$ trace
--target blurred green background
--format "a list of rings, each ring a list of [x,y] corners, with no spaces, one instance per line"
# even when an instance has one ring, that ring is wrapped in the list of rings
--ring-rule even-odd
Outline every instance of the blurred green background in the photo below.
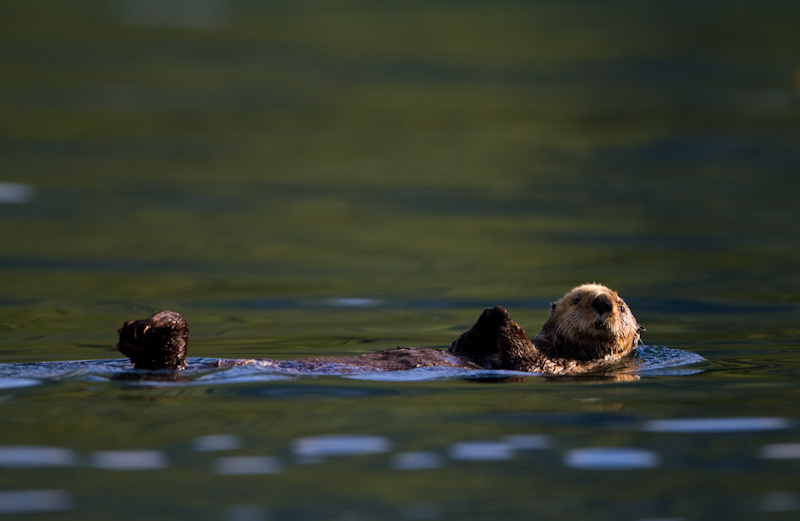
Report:
[[[702,294],[714,298],[797,299],[796,238],[800,122],[798,6],[793,2],[586,2],[260,2],[213,0],[4,1],[0,7],[0,161],[3,181],[28,183],[35,191],[29,203],[0,205],[0,261],[4,297],[143,300],[315,295],[340,296],[556,297],[575,284],[597,280],[628,294]]]

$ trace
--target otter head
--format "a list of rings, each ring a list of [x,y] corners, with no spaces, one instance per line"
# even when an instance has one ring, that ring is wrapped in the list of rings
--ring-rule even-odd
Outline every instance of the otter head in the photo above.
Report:
[[[615,291],[598,284],[586,284],[573,289],[552,305],[550,316],[539,334],[534,340],[534,344],[549,357],[582,360],[614,360],[625,356],[634,350],[644,329],[639,325],[628,307]]]
[[[128,321],[118,330],[119,338],[117,349],[129,358],[136,369],[156,370],[161,369],[184,369],[186,365],[186,358],[188,339],[188,326],[186,320],[178,313],[166,310],[158,312],[143,320]]]

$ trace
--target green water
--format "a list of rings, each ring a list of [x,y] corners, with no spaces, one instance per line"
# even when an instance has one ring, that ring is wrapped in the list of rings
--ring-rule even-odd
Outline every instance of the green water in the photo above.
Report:
[[[323,377],[146,387],[100,378],[0,380],[0,518],[51,519],[207,519],[237,521],[296,519],[794,519],[800,509],[799,319],[800,127],[800,7],[791,1],[627,2],[253,2],[228,0],[79,2],[7,0],[0,5],[0,364],[115,358],[116,327],[164,307],[182,312],[190,322],[192,355],[231,358],[352,354],[397,346],[446,347],[486,306],[502,304],[532,333],[545,319],[549,303],[576,284],[597,280],[619,291],[646,329],[644,342],[697,353],[707,359],[695,374],[645,374],[633,381],[566,381],[532,377],[510,383],[454,379],[395,382]],[[383,444],[373,453],[304,458],[296,440],[329,435],[367,436]],[[575,462],[582,448],[619,447],[628,451],[610,456],[622,469],[592,469]],[[724,418],[675,433],[653,421]],[[262,457],[248,476],[224,471],[234,457]],[[463,457],[459,443],[490,441],[483,462]],[[143,470],[106,462],[107,451],[132,451]],[[233,446],[197,451],[198,436],[227,435]],[[545,437],[537,450],[506,439],[520,434]],[[27,464],[18,460],[30,445],[61,449],[55,458],[38,448]],[[425,468],[403,469],[405,453],[418,453]]]

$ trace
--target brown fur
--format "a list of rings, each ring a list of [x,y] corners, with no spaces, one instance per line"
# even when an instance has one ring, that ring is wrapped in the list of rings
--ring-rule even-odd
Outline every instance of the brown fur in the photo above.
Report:
[[[175,312],[166,310],[155,313],[146,319],[125,322],[122,327],[118,330],[119,340],[117,347],[120,352],[130,358],[136,369],[156,370],[161,369],[184,369],[186,365],[186,358],[188,343],[188,325],[183,316]]]
[[[448,350],[399,348],[375,352],[353,357],[320,357],[288,361],[260,360],[220,360],[214,365],[223,366],[258,364],[286,370],[339,372],[404,370],[422,367],[455,367],[473,369],[501,369],[562,375],[594,372],[624,360],[635,348],[644,329],[638,324],[625,303],[614,291],[595,283],[576,287],[552,305],[550,316],[536,337],[531,341],[524,329],[511,319],[504,307],[487,308],[480,316],[475,325],[454,341]],[[117,349],[130,358],[136,369],[182,369],[186,367],[186,346],[188,342],[188,326],[180,314],[169,311],[161,311],[144,320],[126,322],[119,331],[120,339]]]
[[[625,359],[635,348],[644,329],[636,321],[626,304],[613,290],[599,284],[586,284],[575,288],[551,305],[551,314],[536,337],[531,341],[523,329],[512,320],[504,308],[498,307],[485,310],[474,326],[451,344],[449,352],[471,359],[485,368],[506,369],[554,374],[575,374],[594,371]]]

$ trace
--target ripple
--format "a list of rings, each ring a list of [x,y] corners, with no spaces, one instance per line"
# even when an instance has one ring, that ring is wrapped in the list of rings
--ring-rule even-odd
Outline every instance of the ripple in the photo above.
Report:
[[[26,513],[47,512],[73,509],[73,500],[71,495],[65,491],[61,490],[30,490],[0,491],[0,514],[19,514]]]
[[[242,443],[238,436],[231,434],[219,434],[217,435],[209,435],[196,437],[193,444],[193,450],[200,452],[226,451],[231,450],[235,450],[241,448]]]
[[[269,511],[263,507],[255,505],[241,504],[233,505],[225,510],[223,517],[223,521],[268,521],[271,517]]]
[[[393,443],[387,438],[378,436],[358,435],[328,435],[313,437],[301,438],[292,442],[292,450],[297,456],[306,457],[340,456],[351,455],[365,455],[383,453],[390,451]]]
[[[0,390],[5,389],[19,388],[40,385],[42,382],[38,380],[26,378],[0,378]]]
[[[698,418],[653,420],[646,423],[642,430],[646,432],[700,433],[737,432],[750,432],[785,429],[790,426],[789,421],[783,418],[769,417],[742,417],[740,418]]]
[[[761,506],[762,511],[773,512],[784,512],[800,510],[800,495],[794,492],[775,492],[767,494],[763,499]]]
[[[393,457],[392,464],[392,468],[396,470],[413,470],[434,469],[443,467],[444,461],[441,455],[435,452],[427,451],[421,451],[417,452],[406,452],[398,453]]]
[[[72,450],[54,447],[42,446],[0,446],[0,466],[9,467],[35,467],[68,466],[75,465],[78,459],[76,453]]]
[[[659,466],[659,456],[655,453],[644,449],[621,447],[598,447],[594,448],[579,448],[568,451],[564,460],[565,465],[574,468],[592,470],[626,470],[652,468]]]
[[[542,450],[550,448],[551,444],[549,437],[544,435],[511,435],[503,438],[503,441],[511,445],[516,449],[523,450]]]
[[[33,200],[35,192],[33,186],[25,183],[4,182],[0,182],[0,204],[5,203],[18,204],[27,203]]]
[[[705,362],[706,359],[692,352],[669,348],[662,346],[655,346],[641,345],[637,347],[636,354],[641,365],[636,371],[638,373],[643,373],[655,376],[668,375],[692,375],[703,371],[699,369],[671,369],[677,366],[681,366]]]
[[[510,443],[490,441],[470,441],[468,442],[461,442],[451,445],[449,455],[451,459],[471,461],[501,461],[513,459],[515,446]]]
[[[481,370],[452,367],[424,367],[415,369],[392,371],[376,371],[352,374],[344,374],[340,376],[348,379],[384,382],[405,382],[428,381],[443,379],[461,379],[465,378],[474,379],[491,379],[529,377],[535,376],[540,373],[535,373],[506,370]]]
[[[443,518],[440,508],[433,504],[421,503],[414,503],[402,508],[399,513],[401,518],[411,521],[437,520]]]
[[[127,451],[98,451],[93,453],[91,459],[91,466],[102,469],[115,470],[130,470],[132,471],[161,469],[167,467],[167,457],[163,452],[147,450],[131,450]]]
[[[113,359],[105,360],[89,360],[58,362],[36,362],[0,364],[0,381],[30,381],[40,383],[39,379],[56,380],[66,379],[97,380],[105,380],[112,376],[123,374],[129,367],[127,360]]]
[[[266,365],[258,363],[232,367],[204,375],[200,376],[193,381],[199,384],[219,383],[226,384],[253,383],[281,381],[291,380],[291,377],[286,375],[277,373],[272,365]]]
[[[384,303],[385,300],[373,298],[331,298],[329,299],[323,300],[323,303],[335,307],[373,307],[378,306]]]
[[[58,380],[108,381],[113,380],[136,386],[165,386],[220,385],[290,381],[302,376],[326,374],[350,379],[382,382],[411,382],[444,379],[459,379],[514,380],[541,375],[536,373],[506,370],[480,370],[452,367],[429,367],[395,371],[374,371],[334,362],[316,367],[311,371],[302,361],[241,360],[241,365],[219,368],[209,368],[220,359],[189,357],[189,370],[180,373],[136,371],[132,370],[127,360],[119,359],[0,364],[0,389],[38,385],[42,383],[39,379]],[[686,375],[698,373],[703,369],[669,369],[675,366],[695,363],[705,360],[694,353],[658,346],[641,346],[638,350],[639,366],[634,372],[649,375]],[[362,389],[356,392],[371,394],[378,391],[374,389],[367,391]]]
[[[237,456],[235,457],[226,457],[217,459],[214,465],[215,473],[222,475],[249,475],[276,474],[282,472],[282,466],[280,462],[277,458],[269,456]]]
[[[760,457],[764,459],[800,459],[800,443],[781,443],[777,444],[771,444],[763,446],[760,452]]]
[[[298,385],[290,387],[276,387],[256,390],[255,394],[264,397],[280,399],[312,399],[319,400],[324,399],[357,398],[390,395],[395,394],[393,390],[383,389],[355,388],[336,387],[317,385]]]
[[[227,20],[227,3],[222,0],[200,0],[164,2],[156,0],[119,0],[117,4],[118,16],[124,24],[133,26],[154,27],[170,27],[194,29],[217,29]]]

